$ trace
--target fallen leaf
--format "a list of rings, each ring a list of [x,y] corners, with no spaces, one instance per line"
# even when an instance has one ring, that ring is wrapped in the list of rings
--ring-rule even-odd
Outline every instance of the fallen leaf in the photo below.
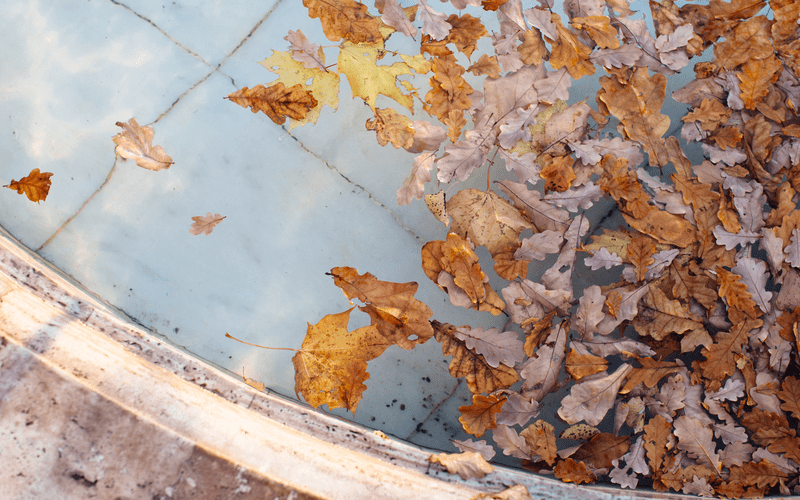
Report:
[[[602,378],[582,382],[571,387],[569,395],[562,400],[558,413],[559,417],[569,424],[576,424],[582,420],[591,425],[596,426],[603,420],[609,409],[613,406],[616,396],[626,377],[632,368],[630,364],[623,364],[613,373]]]
[[[363,382],[369,378],[366,362],[379,356],[392,344],[378,332],[376,327],[372,325],[349,332],[346,330],[352,308],[344,312],[325,316],[315,325],[308,324],[308,331],[299,351],[292,359],[295,370],[295,391],[298,395],[302,394],[305,400],[315,408],[327,403],[330,409],[344,407],[351,412],[355,411],[366,387]]]
[[[115,151],[121,157],[134,160],[138,166],[151,170],[157,171],[169,168],[173,162],[171,157],[166,154],[161,146],[152,146],[154,135],[152,128],[148,126],[140,127],[135,119],[131,118],[128,123],[116,122],[116,125],[122,128],[122,132],[113,137],[113,141],[117,145]]]
[[[506,400],[505,397],[490,396],[488,397],[477,394],[473,394],[472,398],[473,404],[468,406],[462,406],[458,408],[461,415],[459,419],[465,431],[477,437],[481,437],[487,429],[493,429],[497,426],[496,419],[496,414],[500,412]]]
[[[323,31],[328,39],[335,42],[344,39],[354,43],[369,43],[383,40],[379,30],[380,19],[369,14],[366,6],[352,0],[303,0],[303,5],[308,8],[310,18],[319,18],[322,24]]]
[[[476,478],[481,478],[490,473],[495,469],[477,452],[466,452],[464,453],[452,454],[442,453],[429,455],[428,461],[432,463],[438,463],[442,465],[452,474],[457,474],[464,480]]]
[[[190,228],[190,233],[194,235],[204,234],[208,235],[213,231],[214,227],[227,217],[219,214],[213,214],[209,212],[204,216],[196,216],[192,217],[193,222]]]
[[[34,168],[29,174],[18,181],[12,180],[9,185],[3,186],[15,190],[20,194],[25,194],[28,199],[34,202],[45,201],[51,186],[50,177],[54,174],[47,172],[41,172],[38,168]]]
[[[405,349],[412,349],[415,345],[423,343],[432,337],[434,332],[428,320],[433,313],[429,307],[413,297],[418,287],[417,282],[403,283],[396,283],[377,280],[371,273],[360,274],[352,267],[336,267],[331,270],[330,275],[334,277],[334,282],[344,293],[348,299],[358,298],[366,306],[359,306],[360,310],[369,314],[379,333],[392,342]]]
[[[596,478],[589,469],[583,462],[577,462],[571,458],[568,458],[557,463],[554,469],[555,477],[565,482],[571,482],[577,484],[586,484],[595,482]]]

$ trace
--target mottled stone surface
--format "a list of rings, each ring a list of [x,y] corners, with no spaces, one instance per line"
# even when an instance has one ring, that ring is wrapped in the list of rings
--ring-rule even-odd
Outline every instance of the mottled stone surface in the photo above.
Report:
[[[0,457],[2,464],[0,471],[0,498],[27,499],[158,499],[283,499],[300,500],[317,498],[276,483],[212,454],[188,440],[125,409],[74,381],[61,376],[24,348],[0,336]]]

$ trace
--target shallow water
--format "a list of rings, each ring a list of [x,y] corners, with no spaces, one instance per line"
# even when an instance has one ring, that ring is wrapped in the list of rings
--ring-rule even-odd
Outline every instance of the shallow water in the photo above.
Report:
[[[62,2],[6,1],[0,7],[4,28],[0,38],[7,53],[0,76],[0,104],[5,116],[0,130],[6,161],[2,184],[26,175],[34,168],[54,173],[48,199],[36,205],[10,190],[0,190],[0,223],[22,242],[141,324],[223,369],[264,382],[271,391],[294,397],[292,352],[256,349],[225,338],[226,331],[247,342],[276,347],[299,348],[308,323],[317,323],[324,315],[343,311],[350,306],[325,272],[336,266],[351,266],[387,281],[420,283],[417,297],[432,308],[438,321],[500,328],[505,319],[454,308],[419,267],[419,249],[425,241],[444,238],[447,230],[430,216],[422,202],[397,207],[395,193],[410,169],[412,154],[380,146],[362,124],[372,116],[360,100],[353,100],[343,78],[339,111],[324,110],[317,125],[291,130],[222,99],[231,92],[276,78],[257,63],[276,50],[287,50],[286,31],[301,29],[311,41],[324,41],[318,21],[309,19],[299,2],[95,0]],[[453,451],[449,438],[466,439],[454,416],[470,395],[464,383],[434,414],[430,412],[456,388],[438,343],[432,341],[409,352],[393,347],[370,365],[369,388],[354,417],[339,409],[335,413],[419,444]],[[121,130],[114,123],[132,118],[155,129],[155,140],[176,162],[170,169],[152,173],[116,156],[111,138]],[[227,216],[210,235],[190,235],[191,218],[211,212]],[[597,89],[582,81],[571,88],[572,103],[593,95]],[[693,77],[690,67],[670,79],[667,95]],[[664,107],[675,127],[686,107],[674,102]],[[351,329],[366,324],[365,315],[352,314]],[[646,10],[646,1],[631,2],[633,10]],[[495,168],[495,179],[508,176]]]

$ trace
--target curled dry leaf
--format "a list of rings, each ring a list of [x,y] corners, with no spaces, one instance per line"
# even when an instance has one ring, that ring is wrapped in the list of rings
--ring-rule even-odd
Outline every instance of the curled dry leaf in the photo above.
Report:
[[[122,132],[113,137],[113,141],[117,145],[115,151],[121,157],[134,160],[138,166],[155,171],[166,169],[173,163],[172,158],[166,154],[161,146],[152,146],[154,133],[151,127],[147,126],[140,127],[135,119],[131,118],[128,123],[116,122],[116,125],[122,128]]]
[[[463,452],[465,453],[453,454],[442,453],[430,455],[428,459],[431,463],[438,463],[442,465],[452,474],[457,474],[463,479],[481,478],[490,473],[495,469],[477,452]]]
[[[209,212],[204,216],[196,216],[192,217],[193,222],[190,228],[190,233],[194,235],[204,234],[208,235],[213,231],[214,227],[227,217],[219,214],[213,214]]]
[[[12,180],[9,185],[3,186],[15,190],[20,194],[25,194],[28,199],[34,202],[45,201],[51,185],[50,177],[54,174],[47,172],[40,172],[38,168],[34,168],[29,174],[18,181]]]

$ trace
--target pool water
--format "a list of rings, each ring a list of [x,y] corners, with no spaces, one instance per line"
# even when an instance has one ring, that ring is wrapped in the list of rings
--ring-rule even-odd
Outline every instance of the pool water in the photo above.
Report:
[[[430,306],[439,322],[501,328],[506,319],[453,307],[420,268],[420,248],[426,241],[446,238],[446,228],[435,221],[421,201],[398,207],[395,192],[408,174],[413,157],[405,151],[380,147],[363,123],[373,115],[360,100],[350,100],[350,90],[343,78],[338,110],[324,109],[316,126],[288,129],[223,99],[240,88],[270,83],[276,77],[257,62],[288,46],[286,31],[301,29],[312,42],[326,43],[318,21],[309,19],[300,2],[105,0],[56,2],[9,0],[0,6],[4,27],[0,39],[6,49],[0,85],[2,148],[7,159],[2,184],[24,177],[34,168],[53,173],[51,190],[45,202],[33,203],[9,189],[0,190],[1,224],[23,243],[79,281],[86,288],[170,342],[230,372],[264,383],[268,390],[294,398],[293,352],[258,349],[226,338],[226,333],[247,342],[272,347],[299,348],[308,324],[349,308],[348,301],[325,273],[335,266],[349,266],[387,281],[420,283],[416,297]],[[469,390],[449,376],[440,345],[433,340],[409,352],[393,346],[371,364],[366,394],[354,416],[340,409],[333,413],[421,445],[453,452],[452,439],[468,439],[457,423],[457,407],[469,403]],[[175,162],[168,170],[148,171],[116,156],[112,139],[121,129],[114,124],[132,119],[155,130],[154,144],[161,145]],[[226,216],[211,234],[191,235],[192,217],[210,213]],[[570,103],[594,95],[596,78],[572,84]],[[663,112],[671,115],[674,135],[687,106],[668,100]],[[690,67],[669,79],[667,95],[693,77]],[[350,329],[369,324],[365,314],[353,312]],[[501,168],[493,169],[494,180],[513,178]],[[530,272],[532,280],[548,267],[553,258]],[[630,7],[647,13],[646,2],[636,0]],[[482,187],[485,178],[459,187]]]

